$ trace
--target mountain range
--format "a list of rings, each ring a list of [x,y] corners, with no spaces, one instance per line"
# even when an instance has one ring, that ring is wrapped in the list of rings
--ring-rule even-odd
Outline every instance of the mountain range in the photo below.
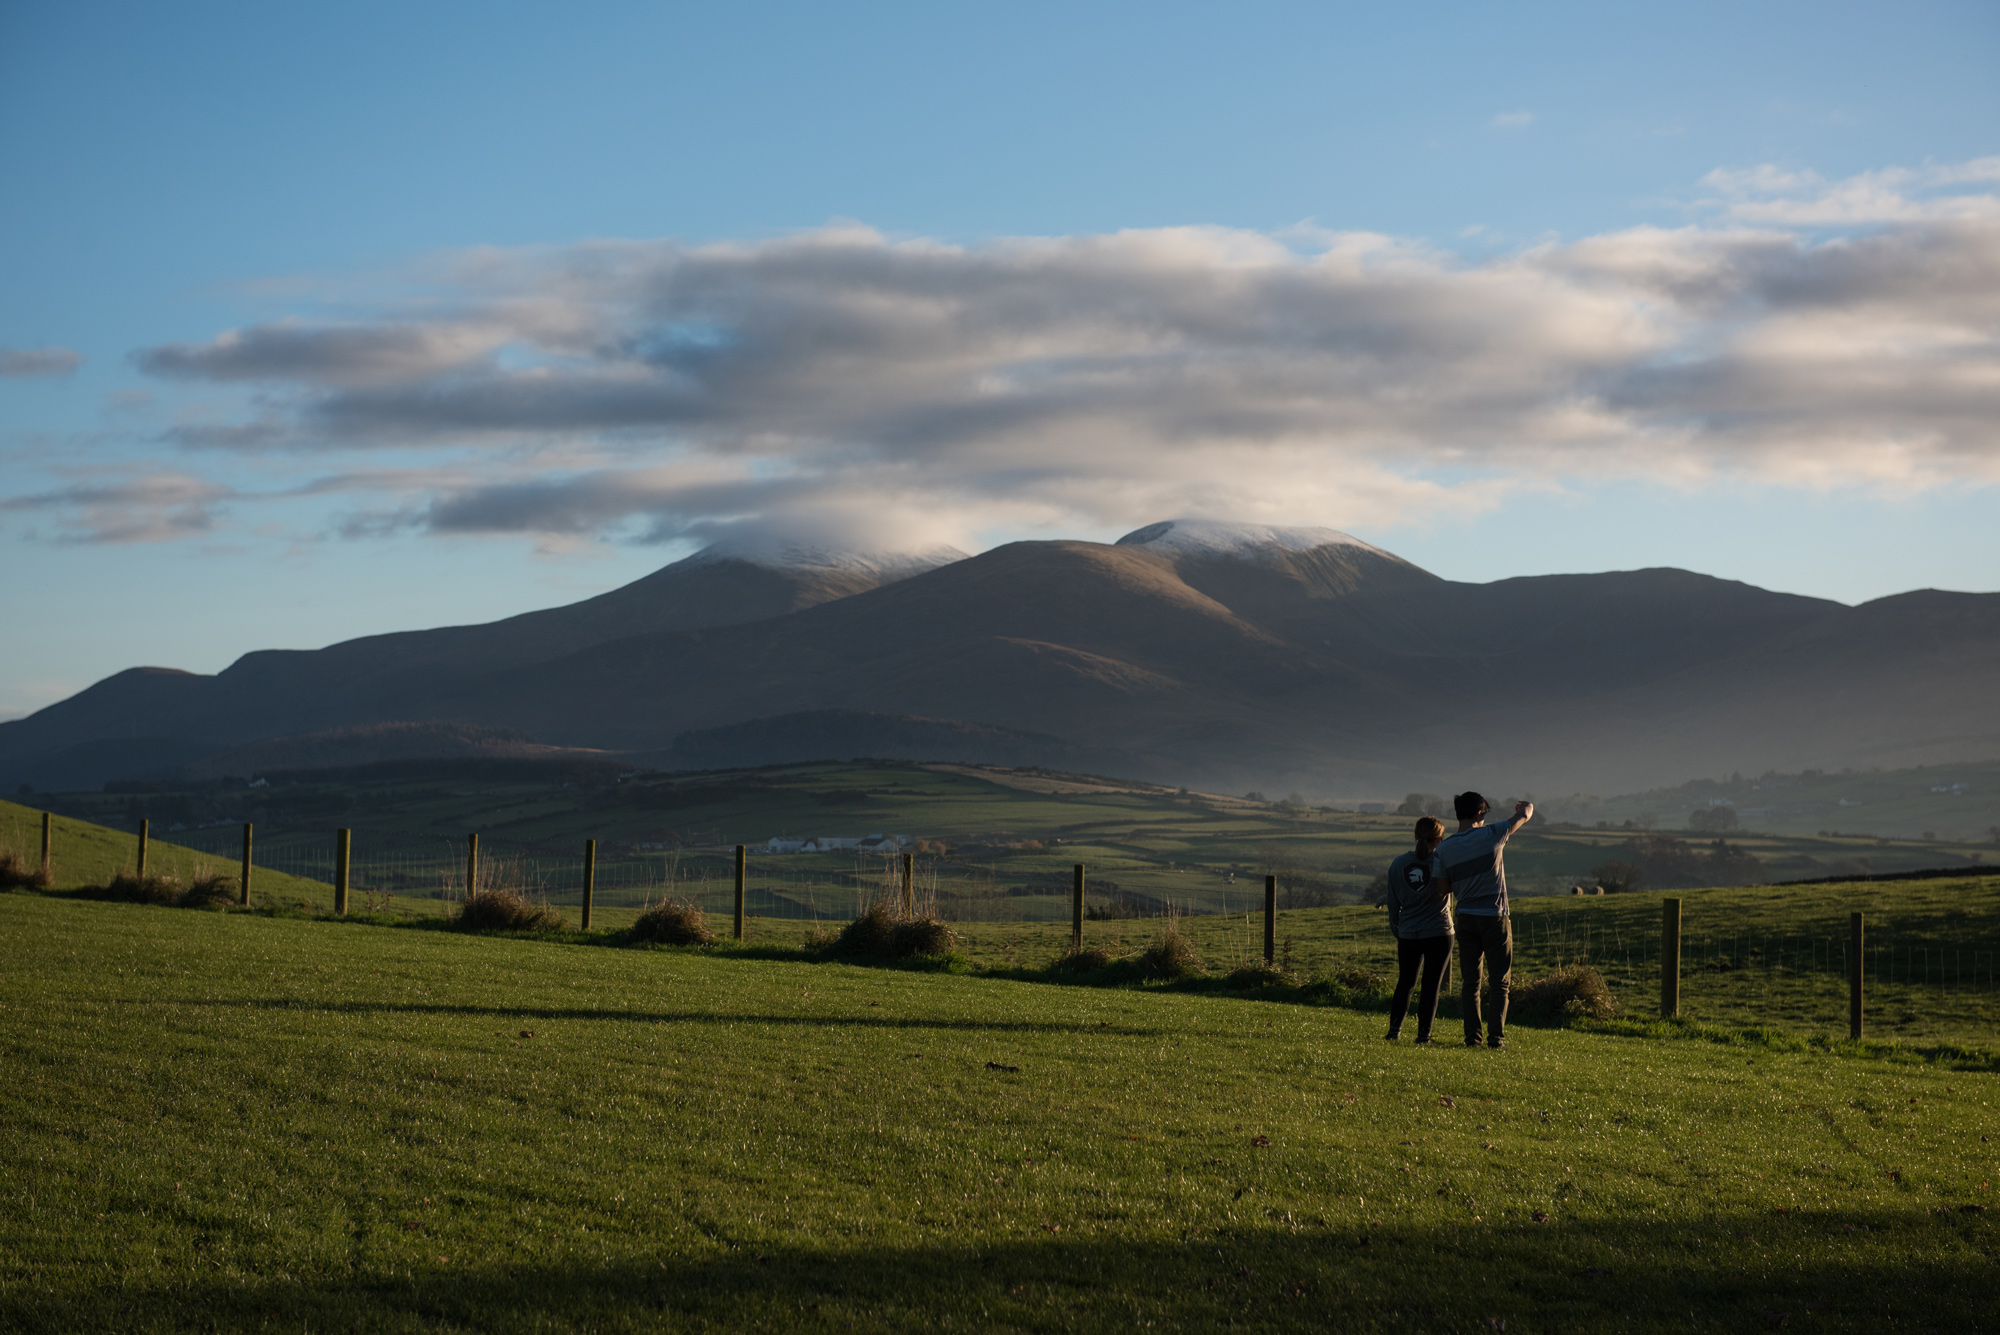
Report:
[[[485,624],[372,636],[309,651],[255,651],[214,676],[137,666],[0,729],[0,784],[74,789],[120,778],[239,774],[423,755],[552,755],[588,750],[647,765],[708,767],[868,755],[1066,767],[1229,791],[1255,787],[1331,799],[1477,786],[1498,793],[1632,790],[1734,771],[1915,765],[2000,757],[2000,595],[1914,591],[1852,607],[1667,568],[1454,583],[1341,532],[1180,519],[1146,526],[1111,544],[1056,540],[1012,543],[972,557],[949,549],[898,557],[805,547],[711,548],[587,601]]]

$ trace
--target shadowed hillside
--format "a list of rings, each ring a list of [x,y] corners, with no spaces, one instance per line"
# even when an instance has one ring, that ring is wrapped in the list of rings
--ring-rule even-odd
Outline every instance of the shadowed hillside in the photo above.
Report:
[[[372,637],[317,651],[251,653],[217,676],[134,668],[0,731],[0,782],[63,786],[326,751],[345,764],[420,751],[428,728],[450,755],[583,747],[655,763],[707,766],[879,754],[1063,765],[1229,791],[1252,787],[1351,797],[1474,785],[1516,791],[1633,790],[1731,771],[1933,764],[2000,756],[2000,595],[1914,592],[1852,608],[1671,569],[1523,578],[1482,585],[1448,582],[1335,531],[1169,520],[1112,543],[1020,542],[965,559],[695,557],[588,602],[480,626]]]

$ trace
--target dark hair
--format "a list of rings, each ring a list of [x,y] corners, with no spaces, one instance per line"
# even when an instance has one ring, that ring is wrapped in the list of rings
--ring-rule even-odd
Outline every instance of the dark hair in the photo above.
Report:
[[[1414,831],[1416,843],[1415,852],[1420,856],[1425,855],[1442,841],[1445,831],[1442,823],[1434,817],[1424,816],[1416,822]]]
[[[1490,810],[1490,805],[1482,795],[1475,791],[1469,791],[1454,796],[1453,803],[1456,817],[1462,821],[1476,821]]]

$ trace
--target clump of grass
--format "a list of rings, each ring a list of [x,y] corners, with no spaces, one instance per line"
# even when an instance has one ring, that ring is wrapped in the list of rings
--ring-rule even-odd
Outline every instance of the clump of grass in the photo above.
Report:
[[[898,959],[949,954],[955,947],[958,939],[951,928],[932,914],[918,912],[905,917],[887,897],[874,901],[839,933],[832,943],[832,953],[849,957]]]
[[[1289,985],[1295,980],[1283,970],[1262,961],[1236,968],[1223,979],[1225,986],[1233,990],[1254,990],[1267,987]]]
[[[234,904],[237,898],[235,878],[198,868],[193,878],[185,883],[174,875],[150,874],[140,876],[128,871],[121,871],[105,886],[85,893],[94,897],[163,906],[203,909],[222,909]]]
[[[238,897],[236,879],[220,872],[199,872],[181,893],[178,903],[181,908],[226,908],[236,903]]]
[[[0,848],[0,892],[8,892],[19,888],[42,889],[47,887],[50,879],[38,864],[32,865],[12,848]]]
[[[1148,975],[1166,979],[1174,979],[1202,972],[1202,964],[1191,940],[1181,928],[1178,914],[1170,914],[1161,920],[1161,926],[1155,939],[1138,958],[1139,963]]]
[[[1092,972],[1108,967],[1114,962],[1114,957],[1101,946],[1086,946],[1065,953],[1049,967],[1054,972],[1076,974]]]
[[[1615,1017],[1619,1010],[1618,1002],[1597,970],[1591,966],[1573,965],[1559,968],[1547,975],[1512,990],[1509,1008],[1509,1018],[1531,1025],[1561,1026],[1580,1020],[1607,1020]]]
[[[455,923],[460,928],[475,931],[559,931],[565,924],[562,915],[545,903],[537,903],[515,889],[503,887],[482,887],[466,897],[461,903]]]
[[[630,930],[631,940],[676,945],[707,945],[716,938],[707,924],[703,910],[691,900],[668,898],[647,908],[635,921]]]
[[[1385,995],[1391,990],[1388,979],[1384,975],[1368,970],[1350,967],[1336,970],[1331,976],[1332,981],[1353,994],[1361,996]]]

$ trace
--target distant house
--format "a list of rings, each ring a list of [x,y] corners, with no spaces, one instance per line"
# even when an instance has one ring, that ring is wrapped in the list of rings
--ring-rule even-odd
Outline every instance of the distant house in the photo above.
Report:
[[[819,836],[801,840],[773,837],[766,842],[765,851],[772,854],[815,853],[848,850],[876,853],[895,853],[908,841],[908,836],[889,834],[870,834],[856,837]]]

